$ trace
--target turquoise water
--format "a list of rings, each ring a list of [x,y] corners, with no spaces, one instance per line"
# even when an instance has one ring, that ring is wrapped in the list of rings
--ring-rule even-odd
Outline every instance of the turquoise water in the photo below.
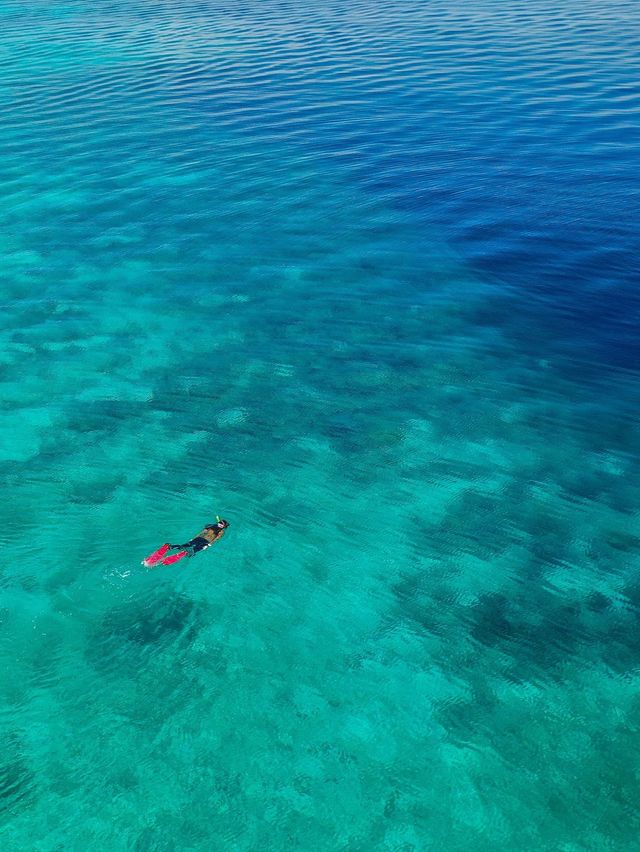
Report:
[[[4,555],[1,579],[0,842],[5,850],[452,850],[627,850],[637,847],[640,641],[637,285],[640,250],[640,31],[635,4],[582,2],[375,3],[209,2],[0,2],[1,181],[0,464],[6,495],[0,509]],[[218,513],[232,522],[226,539],[188,563],[146,572],[139,561],[162,542],[186,540]]]

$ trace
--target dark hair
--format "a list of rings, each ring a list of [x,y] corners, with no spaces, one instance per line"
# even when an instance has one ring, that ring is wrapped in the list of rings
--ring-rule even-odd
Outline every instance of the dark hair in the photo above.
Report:
[[[223,525],[224,528],[226,528],[229,526],[229,522],[228,521],[224,519],[220,519],[220,520],[218,523]]]

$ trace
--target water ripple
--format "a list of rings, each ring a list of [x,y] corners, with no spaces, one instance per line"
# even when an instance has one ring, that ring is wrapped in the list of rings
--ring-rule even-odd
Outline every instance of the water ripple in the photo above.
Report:
[[[638,340],[640,33],[635,3],[583,1],[416,3],[187,0],[33,3],[0,0],[2,237],[0,469],[9,494],[0,526],[5,552],[0,588],[2,691],[0,797],[8,823],[7,848],[207,848],[220,836],[237,849],[631,848],[636,841],[638,538]],[[229,535],[210,551],[168,570],[142,571],[139,558],[167,537],[190,536],[218,511],[233,519]]]

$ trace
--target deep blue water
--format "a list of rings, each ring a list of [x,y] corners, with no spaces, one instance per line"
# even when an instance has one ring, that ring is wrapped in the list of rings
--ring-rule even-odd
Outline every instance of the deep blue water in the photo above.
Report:
[[[637,842],[640,613],[638,273],[640,238],[640,18],[634,2],[322,2],[85,2],[19,4],[0,0],[0,254],[0,474],[6,490],[0,520],[4,557],[0,580],[0,838],[3,850],[211,850],[630,850]],[[193,560],[147,572],[139,561],[163,541],[188,539],[218,512],[232,522],[225,539]]]

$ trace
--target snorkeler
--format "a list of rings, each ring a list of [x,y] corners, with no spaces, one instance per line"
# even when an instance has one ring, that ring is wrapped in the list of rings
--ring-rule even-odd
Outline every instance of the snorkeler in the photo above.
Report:
[[[165,543],[141,563],[147,567],[152,567],[159,563],[169,566],[185,557],[191,557],[202,550],[206,549],[223,536],[226,529],[230,525],[227,521],[216,516],[218,521],[214,524],[207,524],[197,536],[183,544],[175,544]],[[179,549],[178,553],[167,556],[168,550]]]

